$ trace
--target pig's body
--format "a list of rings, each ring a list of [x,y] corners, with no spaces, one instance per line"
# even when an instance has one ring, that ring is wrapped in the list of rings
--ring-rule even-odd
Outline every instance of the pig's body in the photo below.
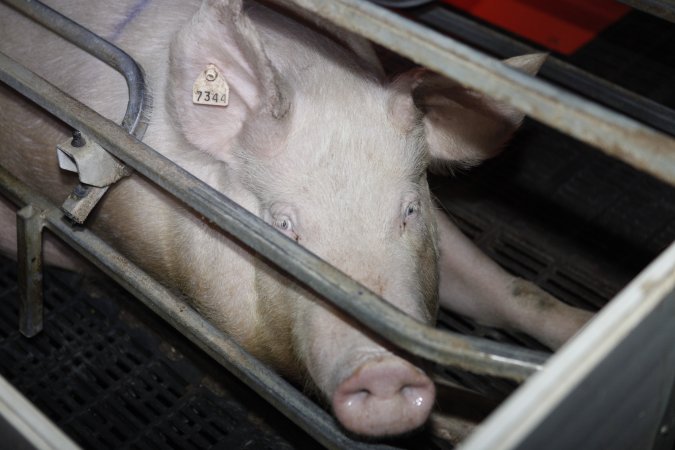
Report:
[[[125,49],[144,67],[153,95],[153,111],[145,142],[422,322],[434,322],[438,293],[436,219],[424,173],[430,158],[471,162],[489,156],[521,119],[519,114],[502,106],[495,107],[472,95],[460,108],[478,110],[477,125],[457,132],[437,129],[446,125],[434,113],[439,101],[427,91],[442,82],[415,72],[391,85],[382,81],[373,61],[355,55],[351,49],[257,5],[242,16],[227,2],[170,1],[128,0],[113,2],[83,0],[53,7]],[[434,398],[434,386],[422,372],[348,326],[304,291],[137,175],[113,187],[88,223],[138,264],[177,291],[186,294],[207,317],[258,356],[297,380],[308,375],[329,400],[342,424],[353,432],[375,435],[397,434],[414,428],[425,422]],[[127,104],[126,86],[117,74],[0,5],[0,49],[108,117],[119,120]],[[441,277],[441,301],[489,323],[510,326],[541,310],[523,302],[519,283],[479,255],[448,220],[440,217],[441,272],[451,268],[454,275]],[[57,168],[54,145],[67,137],[69,130],[0,85],[0,163],[60,204],[76,180]],[[209,62],[217,64],[233,90],[228,108],[192,105],[192,83]],[[553,346],[561,343],[588,317],[546,299],[563,325],[538,337]],[[0,211],[1,230],[14,230],[14,214],[6,204]],[[47,258],[66,266],[70,262],[50,243]],[[14,252],[13,231],[2,231],[2,250]],[[495,293],[502,293],[505,312],[494,314],[490,308]],[[439,113],[452,115],[454,106],[441,102]],[[441,86],[444,94],[462,89],[452,84]],[[529,70],[532,62],[515,63]],[[480,265],[479,276],[468,269]],[[486,133],[476,138],[477,127]],[[453,283],[461,287],[454,296]]]

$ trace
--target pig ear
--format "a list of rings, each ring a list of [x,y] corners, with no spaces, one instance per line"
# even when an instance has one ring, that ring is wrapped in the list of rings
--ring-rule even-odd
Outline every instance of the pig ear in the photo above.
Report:
[[[255,26],[242,9],[242,0],[206,0],[190,22],[185,25],[172,42],[170,52],[170,70],[168,92],[168,108],[180,130],[189,143],[221,160],[227,161],[237,143],[247,136],[250,142],[252,135],[258,135],[256,143],[246,142],[249,147],[264,147],[275,144],[263,141],[272,139],[278,132],[282,122],[290,107],[288,90],[267,55]],[[205,76],[207,68],[215,66],[217,75],[226,81],[229,87],[229,106],[193,104],[193,86],[198,77]],[[265,122],[266,134],[250,132],[250,128],[257,128],[260,122]]]
[[[412,91],[413,104],[421,111],[427,141],[432,159],[432,166],[471,166],[497,154],[503,145],[520,125],[524,114],[507,104],[493,99],[434,73],[424,70],[417,70],[405,75]],[[531,54],[508,59],[503,62],[532,75],[536,74],[545,60],[546,54]]]

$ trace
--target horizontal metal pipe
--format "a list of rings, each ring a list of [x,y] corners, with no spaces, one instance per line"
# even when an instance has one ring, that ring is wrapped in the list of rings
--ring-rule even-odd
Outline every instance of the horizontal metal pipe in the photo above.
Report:
[[[347,449],[358,448],[375,450],[392,448],[387,446],[363,444],[346,437],[337,426],[334,419],[278,375],[244,350],[231,338],[202,318],[200,314],[162,285],[144,272],[87,229],[79,228],[75,232],[71,224],[65,220],[60,209],[8,172],[4,167],[0,166],[0,192],[19,206],[30,205],[43,220],[46,228],[77,251],[140,300],[148,307],[248,385],[269,402],[296,423],[305,429],[317,440],[328,447]]]
[[[283,235],[266,223],[122,130],[115,124],[69,96],[4,55],[0,53],[0,79],[36,103],[74,127],[84,131],[114,155],[178,198],[262,256],[279,266],[337,307],[367,327],[410,353],[438,363],[457,367],[473,372],[493,375],[522,381],[533,372],[541,369],[546,359],[546,354],[486,340],[442,331],[423,324],[408,316],[338,270]]]
[[[121,126],[140,139],[144,136],[148,123],[151,107],[150,98],[143,71],[133,58],[117,47],[51,8],[36,0],[0,0],[55,33],[104,62],[124,76],[127,85],[129,96],[129,101]]]
[[[532,117],[543,122],[632,165],[668,183],[675,184],[675,141],[633,120],[511,68],[494,59],[455,40],[370,3],[357,0],[334,0],[329,2],[316,0],[276,0],[285,3],[292,3],[331,21],[337,25],[371,40],[439,73],[499,100],[507,102]]]
[[[675,136],[675,111],[663,105],[596,76],[560,59],[549,55],[537,77],[550,80],[605,106],[609,107],[668,134]],[[409,14],[422,23],[440,30],[445,30],[473,47],[481,49],[503,58],[541,51],[469,18],[441,6],[432,6],[411,12]]]

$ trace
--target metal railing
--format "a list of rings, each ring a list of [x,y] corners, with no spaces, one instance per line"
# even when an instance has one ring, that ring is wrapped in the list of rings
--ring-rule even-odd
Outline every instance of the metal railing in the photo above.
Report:
[[[16,204],[24,207],[18,213],[20,230],[33,231],[20,233],[19,249],[24,248],[28,256],[27,261],[41,252],[41,234],[44,227],[81,254],[140,300],[148,307],[247,384],[260,395],[310,434],[315,439],[328,447],[348,449],[384,449],[389,447],[363,444],[346,437],[329,414],[311,401],[273,371],[248,354],[232,339],[204,319],[184,301],[144,272],[87,229],[80,229],[76,232],[58,207],[19,180],[0,166],[0,193]]]
[[[71,126],[84,132],[112,154],[267,259],[276,264],[362,324],[410,353],[441,364],[521,381],[542,368],[548,355],[515,347],[441,331],[415,321],[339,271],[284,236],[264,222],[157,153],[127,131],[136,131],[136,136],[142,136],[144,120],[127,122],[124,130],[0,53],[0,79]],[[316,1],[312,0],[287,0],[475,89],[512,104],[532,116],[630,163],[664,180],[675,183],[675,141],[634,121],[554,87],[505,67],[497,61],[465,46],[375,6],[353,0]],[[40,233],[46,228],[74,247],[292,419],[324,445],[342,448],[370,447],[345,437],[330,416],[245,352],[227,336],[212,326],[170,292],[86,230],[75,233],[58,208],[25,186],[4,170],[0,170],[0,191],[22,208],[18,215],[20,246],[19,257],[26,267],[23,281],[28,299],[40,290],[39,266],[30,267],[33,256],[41,254]],[[38,2],[4,1],[19,9],[30,3],[29,16],[41,22]],[[137,83],[128,81],[130,92]],[[77,32],[70,41],[78,42]]]
[[[437,330],[412,319],[339,271],[279,233],[273,228],[149,148],[129,132],[141,137],[145,129],[142,106],[147,103],[141,70],[123,53],[110,50],[111,45],[61,16],[36,2],[25,3],[15,0],[7,0],[11,5],[59,34],[65,33],[71,42],[78,43],[78,36],[86,41],[85,49],[117,68],[125,75],[134,104],[128,107],[123,128],[104,118],[4,55],[0,54],[0,79],[74,128],[80,130],[122,161],[150,179],[258,253],[276,264],[366,326],[410,353],[444,365],[450,365],[474,372],[499,376],[521,381],[542,367],[548,355],[521,348]],[[185,305],[168,291],[87,231],[75,232],[58,208],[21,183],[3,169],[0,173],[3,194],[22,208],[17,215],[19,250],[22,330],[30,336],[41,329],[41,275],[42,231],[45,227],[84,255],[142,300],[152,309],[194,341],[322,443],[333,447],[355,448],[358,444],[342,434],[333,419],[276,375],[247,354],[226,336],[207,323],[195,312],[185,313]]]
[[[105,63],[123,75],[127,85],[129,98],[126,111],[122,121],[122,127],[137,138],[142,139],[148,126],[151,108],[151,99],[145,80],[145,76],[140,66],[126,53],[112,44],[49,7],[38,1],[2,0],[7,4],[39,24],[57,34]],[[83,223],[90,212],[107,191],[108,186],[100,187],[79,183],[63,204],[63,210],[70,218],[79,223]],[[126,175],[131,174],[127,170]]]
[[[441,331],[426,325],[408,316],[338,270],[283,235],[268,224],[193,176],[120,128],[116,124],[100,115],[2,54],[0,54],[0,79],[76,129],[84,131],[112,154],[185,203],[197,212],[253,250],[278,266],[364,325],[413,354],[441,364],[451,365],[475,372],[500,376],[522,381],[532,372],[540,369],[546,358],[544,354],[486,340]]]
[[[657,102],[642,96],[596,76],[558,58],[550,54],[536,77],[552,81],[585,97],[622,113],[669,135],[675,136],[675,111]],[[437,4],[408,13],[419,22],[440,30],[451,30],[453,35],[460,37],[463,42],[502,58],[541,51],[507,35],[481,24],[476,20],[452,11]]]
[[[38,1],[28,2],[17,0],[2,0],[26,16],[86,51],[123,75],[127,85],[129,99],[121,127],[141,140],[144,135],[149,121],[150,111],[150,99],[143,72],[140,66],[125,52],[61,14]],[[27,336],[33,336],[42,330],[42,271],[41,242],[35,220],[31,220],[31,216],[27,210],[17,216],[20,241],[27,243],[18,248],[20,304],[20,331]],[[73,190],[74,194],[68,197],[64,206],[66,214],[71,218],[75,215],[83,215],[81,222],[105,193],[108,188],[98,188],[80,183]]]
[[[637,168],[671,184],[675,184],[675,140],[640,123],[541,80],[535,79],[453,39],[367,2],[356,0],[336,0],[328,2],[312,0],[275,0],[281,3],[290,3],[297,5],[439,73],[498,100],[505,101],[533,118],[591,145]]]

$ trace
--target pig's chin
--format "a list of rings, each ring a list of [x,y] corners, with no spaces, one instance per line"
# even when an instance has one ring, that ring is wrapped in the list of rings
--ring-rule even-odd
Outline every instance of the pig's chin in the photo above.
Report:
[[[435,399],[435,388],[433,383],[424,372],[401,358],[389,354],[369,359],[338,384],[332,396],[331,402],[334,413],[341,424],[349,431],[358,435],[372,437],[389,437],[404,434],[421,427],[427,420]]]

